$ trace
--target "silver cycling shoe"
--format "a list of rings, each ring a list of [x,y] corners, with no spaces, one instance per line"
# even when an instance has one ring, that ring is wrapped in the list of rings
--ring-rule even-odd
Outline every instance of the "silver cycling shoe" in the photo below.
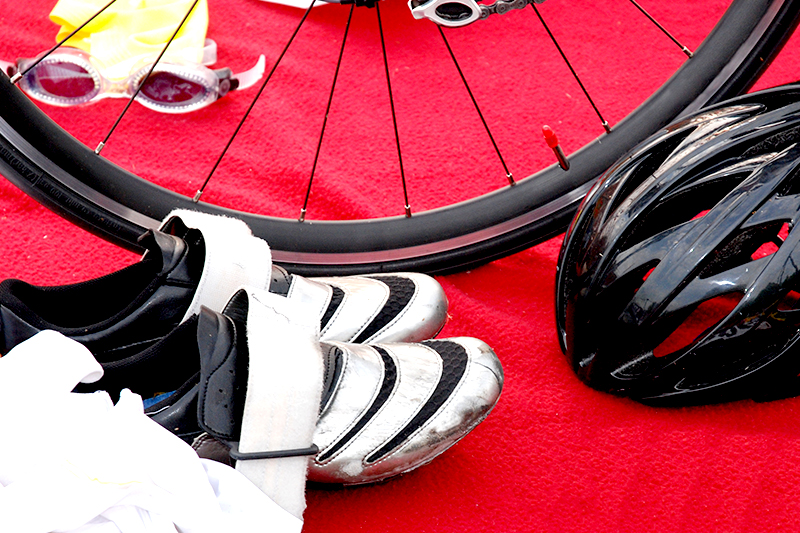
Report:
[[[503,383],[503,369],[493,350],[481,340],[463,337],[428,341],[417,344],[391,344],[357,345],[338,343],[323,343],[328,379],[323,398],[322,409],[313,440],[320,451],[310,462],[308,480],[317,482],[351,484],[376,482],[414,469],[429,462],[461,439],[487,417],[499,398]]]
[[[435,337],[444,326],[447,318],[448,301],[440,284],[432,277],[417,273],[399,273],[341,277],[305,278],[290,274],[278,266],[273,266],[270,292],[283,295],[313,309],[320,315],[321,339],[358,343],[381,342],[415,342]]]
[[[154,419],[171,429],[193,422],[203,434],[192,444],[201,456],[235,464],[238,469],[255,472],[285,458],[308,455],[308,481],[352,485],[380,481],[424,465],[456,443],[485,419],[498,401],[503,384],[503,369],[494,351],[482,341],[466,337],[410,343],[357,344],[319,341],[313,330],[313,316],[304,308],[274,294],[247,288],[235,294],[221,315],[205,308],[189,336],[196,334],[201,369],[184,385],[177,384],[177,390],[200,390],[195,396],[175,394],[152,408]],[[147,362],[155,361],[159,355],[148,354]]]
[[[163,231],[180,238],[184,237],[190,227],[202,234],[205,261],[191,313],[197,313],[202,304],[219,312],[235,290],[244,285],[262,288],[305,306],[308,312],[319,316],[321,339],[359,343],[366,342],[413,342],[434,337],[444,327],[447,317],[448,301],[440,284],[432,277],[417,273],[399,273],[352,276],[307,278],[291,274],[273,263],[267,242],[254,236],[248,226],[241,220],[186,210],[175,210],[167,217],[161,227]]]

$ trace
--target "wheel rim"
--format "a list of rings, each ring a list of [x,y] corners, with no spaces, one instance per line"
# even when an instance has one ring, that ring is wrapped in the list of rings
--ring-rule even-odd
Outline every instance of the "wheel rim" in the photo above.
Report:
[[[511,251],[559,231],[595,177],[635,144],[679,114],[686,105],[698,106],[703,99],[718,100],[732,83],[729,74],[714,76],[738,54],[743,36],[751,33],[750,29],[732,34],[727,30],[714,32],[693,58],[638,110],[615,126],[612,134],[603,135],[569,157],[573,167],[567,173],[553,166],[510,187],[446,208],[422,212],[409,219],[402,216],[351,222],[308,221],[302,224],[293,220],[247,215],[243,216],[258,234],[270,240],[277,261],[293,265],[298,271],[358,271],[407,266],[431,270],[453,266],[442,259],[470,263],[463,250],[486,248],[490,242],[506,241],[505,247]],[[90,151],[58,130],[22,96],[3,79],[0,100],[16,102],[14,106],[4,106],[2,130],[7,146],[2,152],[2,172],[43,202],[53,204],[49,194],[24,176],[49,165],[67,173],[57,178],[77,196],[89,199],[99,213],[89,218],[82,209],[75,209],[83,225],[130,246],[143,227],[152,226],[174,206],[193,207],[229,214],[230,210],[192,203],[187,197],[171,193],[138,178],[106,160],[87,155],[75,159],[72,154]],[[794,9],[789,2],[753,2],[735,1],[725,17],[756,26],[756,36],[761,30],[754,21],[764,22]],[[125,197],[129,205],[122,205],[111,197]],[[493,257],[494,251],[482,252],[481,260]],[[527,232],[537,233],[535,238],[517,237]],[[729,50],[729,56],[718,54],[716,50]],[[684,95],[678,100],[671,97],[676,93]],[[745,55],[736,61],[747,61]],[[66,215],[75,218],[75,211]]]

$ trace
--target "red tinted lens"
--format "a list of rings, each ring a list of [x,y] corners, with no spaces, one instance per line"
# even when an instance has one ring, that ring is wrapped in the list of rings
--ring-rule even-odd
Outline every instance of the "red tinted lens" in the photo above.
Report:
[[[170,72],[155,72],[143,84],[140,94],[152,101],[164,104],[185,104],[200,100],[205,97],[207,90],[205,86],[199,83],[189,81]]]
[[[77,64],[66,62],[48,62],[38,65],[34,70],[34,75],[37,83],[41,90],[54,96],[66,98],[78,98],[86,96],[93,92],[96,88],[95,81],[90,73],[84,68]]]

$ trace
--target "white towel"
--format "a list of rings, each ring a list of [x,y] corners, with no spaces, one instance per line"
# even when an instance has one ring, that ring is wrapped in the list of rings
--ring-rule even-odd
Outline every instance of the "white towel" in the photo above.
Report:
[[[0,360],[0,422],[4,434],[0,442],[0,531],[19,533],[176,533],[217,533],[221,531],[299,533],[303,522],[280,508],[238,472],[224,465],[200,460],[191,447],[144,415],[141,398],[126,389],[115,406],[106,392],[79,394],[70,392],[79,381],[95,381],[103,371],[85,347],[57,333],[45,330],[15,348]],[[305,481],[304,471],[296,483]]]

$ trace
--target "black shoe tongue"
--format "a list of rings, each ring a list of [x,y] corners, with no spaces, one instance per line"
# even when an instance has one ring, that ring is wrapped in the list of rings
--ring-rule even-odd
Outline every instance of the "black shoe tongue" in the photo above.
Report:
[[[200,383],[198,397],[198,422],[205,431],[216,438],[229,441],[239,440],[246,393],[247,377],[247,361],[248,355],[243,325],[228,317],[203,307],[200,313],[198,322],[197,339],[200,358]]]
[[[239,289],[229,300],[222,312],[222,314],[230,318],[236,323],[241,324],[241,330],[244,332],[249,310],[249,297],[247,293],[244,289]]]

